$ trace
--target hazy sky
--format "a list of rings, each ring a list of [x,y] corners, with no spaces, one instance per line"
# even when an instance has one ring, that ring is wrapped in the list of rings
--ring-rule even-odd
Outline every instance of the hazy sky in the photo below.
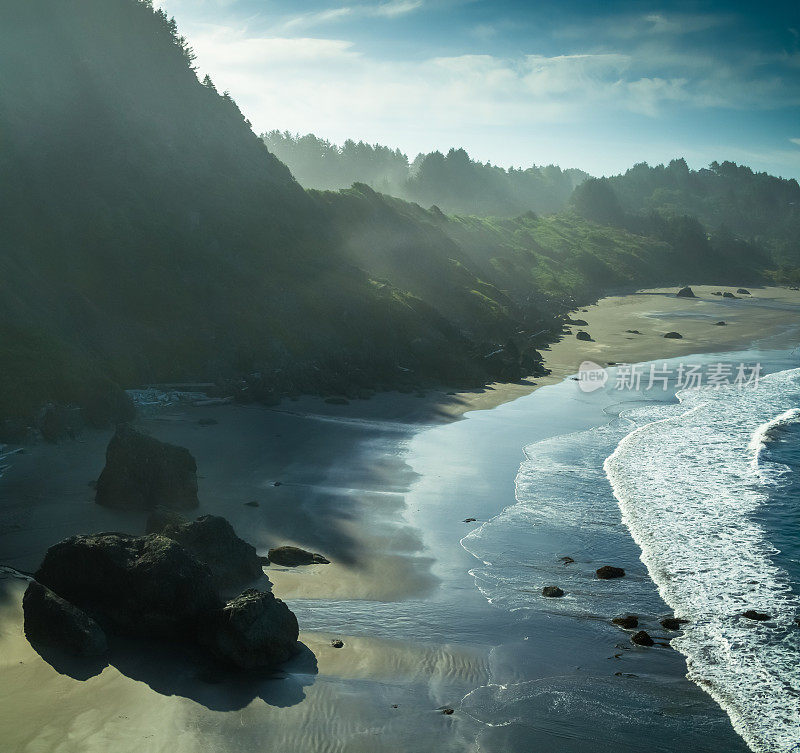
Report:
[[[694,167],[729,159],[784,176],[800,178],[800,2],[724,2],[682,3],[479,0],[389,0],[349,2],[273,0],[156,0],[175,20],[194,48],[200,73],[209,73],[220,90],[228,89],[258,132],[273,129],[312,132],[338,143],[349,137],[399,147],[413,157],[417,152],[463,145],[473,157],[505,166],[554,163],[584,168],[595,174],[618,172],[639,161],[657,163],[682,155]]]

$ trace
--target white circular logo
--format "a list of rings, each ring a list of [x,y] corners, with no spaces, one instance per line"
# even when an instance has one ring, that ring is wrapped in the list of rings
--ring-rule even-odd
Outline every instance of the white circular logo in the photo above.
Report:
[[[581,363],[578,372],[578,385],[582,392],[590,393],[602,388],[606,383],[608,379],[608,372],[596,363],[587,360]]]

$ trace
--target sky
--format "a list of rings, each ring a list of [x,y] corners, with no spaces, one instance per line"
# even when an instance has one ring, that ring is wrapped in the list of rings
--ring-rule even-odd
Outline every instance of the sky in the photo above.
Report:
[[[694,168],[727,159],[778,175],[800,179],[800,2],[645,2],[546,0],[310,0],[156,0],[155,4],[174,17],[196,53],[199,75],[209,74],[220,91],[228,90],[258,133],[274,129],[314,134],[338,144],[349,138],[400,148],[412,158],[418,153],[463,146],[474,159],[507,167],[549,163],[582,168],[595,175],[620,173],[637,162],[656,164],[681,156]]]

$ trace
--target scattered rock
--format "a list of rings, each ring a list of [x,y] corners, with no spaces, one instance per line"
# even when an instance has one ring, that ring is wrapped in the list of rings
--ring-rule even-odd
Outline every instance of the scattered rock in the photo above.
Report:
[[[664,338],[673,339],[682,339],[682,335],[680,333],[673,331],[664,334]]]
[[[624,629],[634,629],[638,627],[638,617],[635,615],[626,615],[626,616],[614,618],[612,621],[612,623]]]
[[[316,564],[329,564],[330,561],[322,555],[317,553],[313,553],[293,546],[284,546],[275,548],[269,550],[268,555],[270,564],[292,567]]]
[[[634,329],[630,329],[625,331],[627,332],[627,333],[640,335],[642,333],[639,331]]]
[[[547,586],[542,589],[542,596],[550,598],[559,598],[564,596],[565,592],[560,588],[556,586]]]
[[[601,567],[596,570],[596,576],[600,579],[610,579],[625,577],[625,569],[607,565]]]
[[[697,298],[693,291],[691,287],[687,286],[680,289],[676,294],[677,297],[692,298]]]
[[[174,510],[158,507],[149,514],[146,521],[145,530],[146,534],[161,533],[167,526],[179,526],[185,524],[188,520],[182,515]]]
[[[476,519],[471,517],[469,518],[467,518],[463,521],[466,523],[476,522]]]
[[[717,292],[713,292],[712,295],[718,296],[722,296],[724,294],[720,291],[715,291]]]
[[[574,326],[588,326],[588,321],[581,319],[573,319],[568,317],[565,321],[566,324]]]
[[[444,707],[446,708],[442,708],[441,713],[444,715],[451,715],[454,713],[454,709],[450,707]]]
[[[275,481],[274,483],[273,481],[273,486],[276,487],[277,487],[281,486],[283,482],[279,481]]]
[[[331,646],[334,648],[340,648],[344,647],[344,642],[340,639],[333,639],[331,642]]]
[[[738,288],[736,292],[739,294],[744,295],[751,295],[750,291],[746,289],[742,288]]]
[[[770,615],[766,613],[759,612],[755,610],[747,610],[741,615],[744,617],[751,620],[758,621],[765,621],[771,619]]]
[[[568,556],[564,556],[560,558],[560,561],[565,565],[573,564],[575,561],[572,557]]]
[[[172,509],[190,509],[198,506],[196,464],[194,459],[187,449],[163,442],[135,430],[128,424],[122,424],[117,429],[108,446],[106,454],[106,464],[97,482],[96,502],[104,506],[120,509],[148,510],[160,506]]]
[[[245,506],[252,507],[259,507],[260,505],[258,501],[253,500],[245,503],[244,502]]]
[[[651,646],[655,645],[655,643],[649,634],[645,631],[639,631],[632,636],[631,640],[634,644],[644,646]]]
[[[715,326],[726,326],[726,322],[724,321],[719,321],[715,323]]]
[[[218,659],[245,669],[272,667],[285,661],[298,652],[298,624],[295,616],[283,602],[271,593],[249,589],[206,617],[200,633],[201,643],[207,646]]]
[[[136,635],[184,639],[193,633],[199,618],[208,612],[220,608],[221,602],[215,590],[211,571],[177,543],[161,535],[138,537],[120,533],[102,533],[69,538],[51,546],[34,578],[60,596],[84,610],[105,627],[110,625],[120,632]]]
[[[591,341],[592,339],[588,332],[581,330],[576,333],[576,337],[578,340],[585,341]]]
[[[677,631],[681,629],[681,625],[688,623],[688,620],[683,619],[674,617],[666,617],[661,620],[660,623],[664,629],[672,631]]]
[[[25,635],[31,644],[53,647],[75,656],[96,656],[104,654],[107,650],[106,636],[97,623],[82,611],[39,583],[34,581],[29,584],[23,598],[24,624]]]
[[[249,583],[263,575],[262,565],[254,547],[237,536],[231,524],[224,518],[218,516],[206,515],[193,522],[173,524],[168,523],[162,530],[156,532],[178,543],[199,561],[209,567],[212,573],[216,587],[224,589]]]
[[[723,297],[731,299],[735,299],[738,297],[737,296],[730,292],[727,291],[723,293]]]

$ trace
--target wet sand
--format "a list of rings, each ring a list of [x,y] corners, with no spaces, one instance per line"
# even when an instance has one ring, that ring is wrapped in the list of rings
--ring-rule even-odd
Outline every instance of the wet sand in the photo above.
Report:
[[[413,470],[408,461],[408,445],[428,427],[516,399],[576,371],[581,360],[635,362],[692,353],[734,350],[760,338],[772,337],[779,348],[800,313],[800,292],[752,288],[753,298],[729,301],[709,295],[716,288],[696,287],[699,299],[677,299],[672,289],[606,299],[572,315],[583,319],[594,342],[580,342],[571,334],[543,353],[552,376],[470,392],[430,391],[424,398],[391,393],[337,407],[309,397],[270,409],[255,406],[170,407],[139,419],[142,427],[159,438],[188,447],[198,461],[201,506],[195,514],[223,514],[263,555],[271,545],[293,544],[325,554],[333,564],[308,568],[265,568],[276,594],[297,610],[303,624],[320,626],[300,636],[309,649],[274,679],[207,682],[191,659],[166,646],[161,653],[122,643],[113,650],[110,665],[82,680],[51,667],[22,636],[20,601],[25,582],[0,578],[0,738],[10,751],[250,751],[268,746],[290,752],[395,750],[413,731],[413,750],[473,750],[481,723],[468,713],[445,717],[437,707],[455,703],[486,680],[493,649],[482,632],[485,600],[465,577],[469,556],[458,546],[464,519],[485,503],[491,510],[492,485],[477,476],[468,446],[442,468],[417,456]],[[104,529],[143,533],[146,514],[109,511],[94,504],[91,484],[102,468],[109,432],[86,432],[78,440],[34,447],[13,458],[0,483],[0,563],[25,571],[35,571],[47,547],[69,535]],[[437,529],[424,513],[433,496],[450,507],[448,525]],[[460,607],[460,623],[442,606],[445,598]],[[664,340],[664,331],[681,331],[684,340]],[[343,638],[345,649],[332,649],[330,638]],[[552,431],[571,429],[555,420]],[[215,425],[199,425],[200,418],[217,420]],[[570,633],[569,623],[561,621],[558,629]]]

